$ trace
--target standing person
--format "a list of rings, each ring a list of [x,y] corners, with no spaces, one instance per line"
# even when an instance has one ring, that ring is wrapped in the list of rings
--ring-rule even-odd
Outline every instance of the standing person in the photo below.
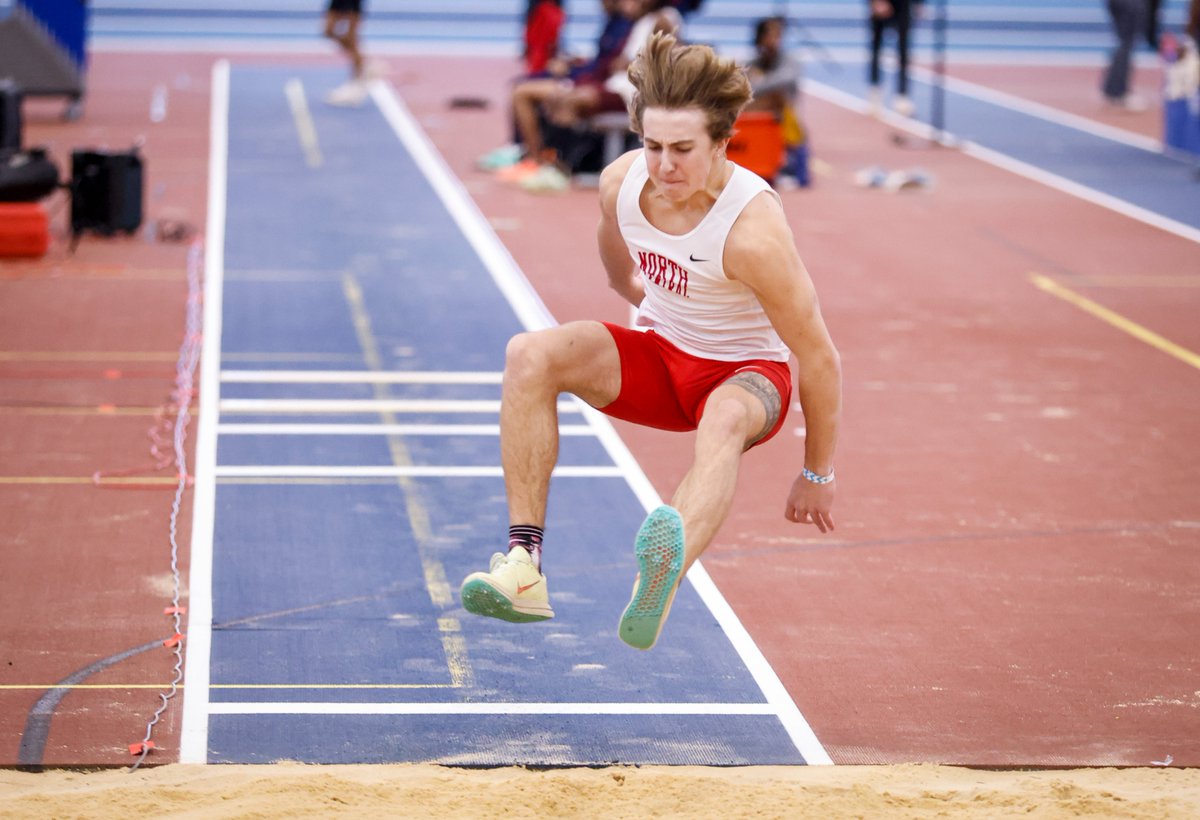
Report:
[[[1117,38],[1118,43],[1111,56],[1103,78],[1102,89],[1105,99],[1109,105],[1128,111],[1140,111],[1146,108],[1145,102],[1137,95],[1130,93],[1130,82],[1132,75],[1132,57],[1136,42],[1145,33],[1149,11],[1148,0],[1106,0],[1114,34]]]
[[[871,36],[871,50],[869,74],[870,87],[869,98],[872,114],[877,115],[882,107],[881,71],[880,64],[884,35],[887,28],[895,29],[898,65],[897,82],[897,94],[893,102],[893,108],[899,115],[910,116],[915,109],[908,94],[908,74],[910,31],[913,17],[924,0],[869,0],[869,20]]]
[[[323,36],[335,42],[350,61],[351,78],[331,92],[325,99],[328,104],[343,106],[359,106],[365,101],[368,91],[366,84],[369,75],[382,73],[382,67],[374,63],[368,65],[360,48],[359,31],[363,15],[363,0],[330,0],[324,19]]]
[[[665,430],[697,430],[692,464],[670,502],[649,513],[634,540],[639,574],[617,631],[632,646],[646,650],[655,644],[682,576],[708,546],[729,511],[743,452],[770,439],[782,428],[791,399],[790,354],[797,357],[800,375],[797,390],[807,424],[802,469],[787,493],[782,512],[789,521],[814,524],[822,533],[833,530],[834,459],[841,405],[840,360],[821,316],[812,282],[798,254],[779,199],[765,181],[725,159],[733,123],[752,95],[745,72],[704,45],[679,46],[671,35],[655,34],[629,71],[637,92],[630,110],[631,128],[642,136],[644,148],[624,154],[600,175],[599,254],[612,289],[638,308],[638,331],[596,321],[579,321],[513,337],[507,348],[500,415],[501,453],[511,526],[508,551],[493,555],[489,571],[468,575],[460,595],[469,612],[517,622],[553,618],[540,558],[549,485],[558,450],[557,395],[568,391],[610,416]]]

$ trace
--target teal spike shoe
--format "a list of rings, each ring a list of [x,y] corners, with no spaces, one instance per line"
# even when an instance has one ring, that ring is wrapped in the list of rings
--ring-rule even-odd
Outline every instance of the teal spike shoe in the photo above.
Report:
[[[679,512],[664,504],[651,512],[640,528],[635,541],[635,553],[639,568],[631,599],[620,620],[619,635],[628,645],[648,651],[655,643],[665,622],[682,576],[685,552],[683,525]]]

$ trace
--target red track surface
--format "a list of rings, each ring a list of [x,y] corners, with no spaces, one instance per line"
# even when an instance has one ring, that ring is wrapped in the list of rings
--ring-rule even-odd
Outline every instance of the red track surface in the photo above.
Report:
[[[934,761],[981,765],[1145,765],[1172,755],[1177,765],[1200,765],[1200,608],[1200,473],[1195,464],[1200,372],[1032,285],[1030,274],[1043,274],[1192,351],[1200,350],[1195,308],[1200,278],[1195,244],[950,151],[896,149],[883,126],[812,98],[807,109],[820,170],[815,188],[783,195],[799,248],[815,280],[846,371],[837,533],[825,537],[782,520],[784,494],[800,464],[799,412],[779,440],[747,457],[735,509],[703,562],[837,763]],[[86,240],[72,259],[61,240],[41,263],[0,263],[1,509],[6,521],[0,603],[0,763],[14,763],[27,713],[44,690],[12,687],[54,683],[90,663],[165,636],[166,526],[170,492],[106,490],[44,481],[145,462],[149,411],[169,394],[182,327],[184,248],[138,239]],[[505,61],[396,58],[392,80],[558,319],[624,319],[628,311],[607,289],[592,243],[597,215],[594,191],[541,198],[510,188],[473,169],[473,158],[504,139],[503,110],[449,110],[453,96],[485,96],[499,103],[516,66]],[[118,146],[147,135],[149,217],[203,221],[208,58],[100,55],[92,65],[87,116],[75,125],[39,119],[27,125],[27,143],[50,143],[58,158],[86,142]],[[54,718],[45,763],[123,764],[158,701],[153,690],[98,689],[71,692]],[[984,68],[955,74],[1050,105],[1077,98],[1075,114],[1094,115],[1093,72]],[[690,458],[690,438],[618,425],[661,495],[669,497]],[[853,172],[870,164],[926,167],[938,178],[933,191],[896,195],[854,187]],[[160,684],[170,678],[170,652],[144,652],[88,682]],[[145,115],[153,83],[188,76],[165,124],[150,126]],[[159,727],[160,761],[173,759],[178,706]],[[1153,135],[1152,115],[1112,121]]]

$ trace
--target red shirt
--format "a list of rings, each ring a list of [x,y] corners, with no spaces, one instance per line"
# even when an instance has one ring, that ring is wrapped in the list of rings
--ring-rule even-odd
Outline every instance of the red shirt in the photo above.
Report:
[[[565,13],[562,8],[550,0],[544,0],[536,8],[528,20],[525,34],[527,71],[532,74],[544,71],[548,62],[557,52],[560,31],[565,20]]]

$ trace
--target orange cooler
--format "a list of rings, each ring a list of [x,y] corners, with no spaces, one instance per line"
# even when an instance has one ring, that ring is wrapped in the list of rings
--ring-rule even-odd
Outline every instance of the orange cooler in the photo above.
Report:
[[[774,181],[785,161],[785,145],[781,125],[770,112],[743,112],[734,124],[734,133],[727,147],[727,158],[755,173],[769,182]]]

